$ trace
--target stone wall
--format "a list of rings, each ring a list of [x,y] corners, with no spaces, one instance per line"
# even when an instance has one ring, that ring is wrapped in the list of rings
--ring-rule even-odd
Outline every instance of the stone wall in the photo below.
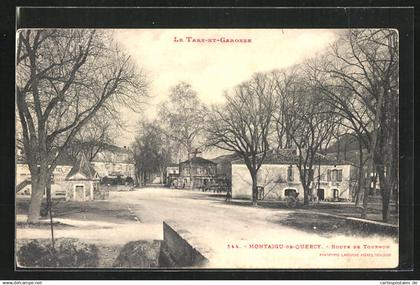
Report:
[[[169,261],[163,262],[178,267],[199,267],[204,266],[209,261],[207,259],[209,251],[199,244],[195,237],[188,231],[179,226],[175,221],[163,221],[164,250],[160,252],[166,255],[164,259]]]

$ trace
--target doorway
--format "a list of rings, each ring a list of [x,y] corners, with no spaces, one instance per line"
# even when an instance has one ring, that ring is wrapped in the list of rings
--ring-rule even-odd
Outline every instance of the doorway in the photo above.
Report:
[[[84,185],[76,185],[74,189],[74,200],[77,201],[84,201],[85,196]]]
[[[319,201],[324,201],[325,199],[325,190],[323,189],[317,189],[317,196]]]
[[[339,190],[337,189],[333,189],[333,199],[336,200],[339,198]]]
[[[288,188],[284,190],[284,196],[287,197],[291,196],[292,197],[297,197],[297,190],[292,188]]]

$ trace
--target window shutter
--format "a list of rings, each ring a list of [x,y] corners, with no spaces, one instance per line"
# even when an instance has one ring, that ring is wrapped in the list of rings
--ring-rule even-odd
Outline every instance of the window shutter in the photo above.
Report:
[[[337,181],[342,181],[342,170],[339,170],[338,173]]]
[[[293,170],[292,166],[289,166],[287,170],[287,180],[289,181],[293,181]]]
[[[327,171],[327,181],[331,181],[331,171],[329,168]]]

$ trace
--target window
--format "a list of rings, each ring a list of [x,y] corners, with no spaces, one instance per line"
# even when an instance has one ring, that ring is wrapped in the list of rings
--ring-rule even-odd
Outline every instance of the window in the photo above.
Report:
[[[330,174],[330,179],[327,181],[340,181],[338,182],[342,181],[342,170],[340,169],[332,169],[334,170],[329,170]]]
[[[342,170],[340,170],[342,169],[338,170],[337,175],[337,181],[340,181],[341,183],[342,179]]]
[[[287,181],[293,181],[294,179],[293,170],[293,166],[290,165],[287,169]]]

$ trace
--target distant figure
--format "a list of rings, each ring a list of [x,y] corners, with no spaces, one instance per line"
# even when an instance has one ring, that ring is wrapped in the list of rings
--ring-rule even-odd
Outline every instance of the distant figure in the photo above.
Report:
[[[225,202],[230,203],[231,201],[232,196],[231,191],[229,188],[226,193],[226,195]]]

